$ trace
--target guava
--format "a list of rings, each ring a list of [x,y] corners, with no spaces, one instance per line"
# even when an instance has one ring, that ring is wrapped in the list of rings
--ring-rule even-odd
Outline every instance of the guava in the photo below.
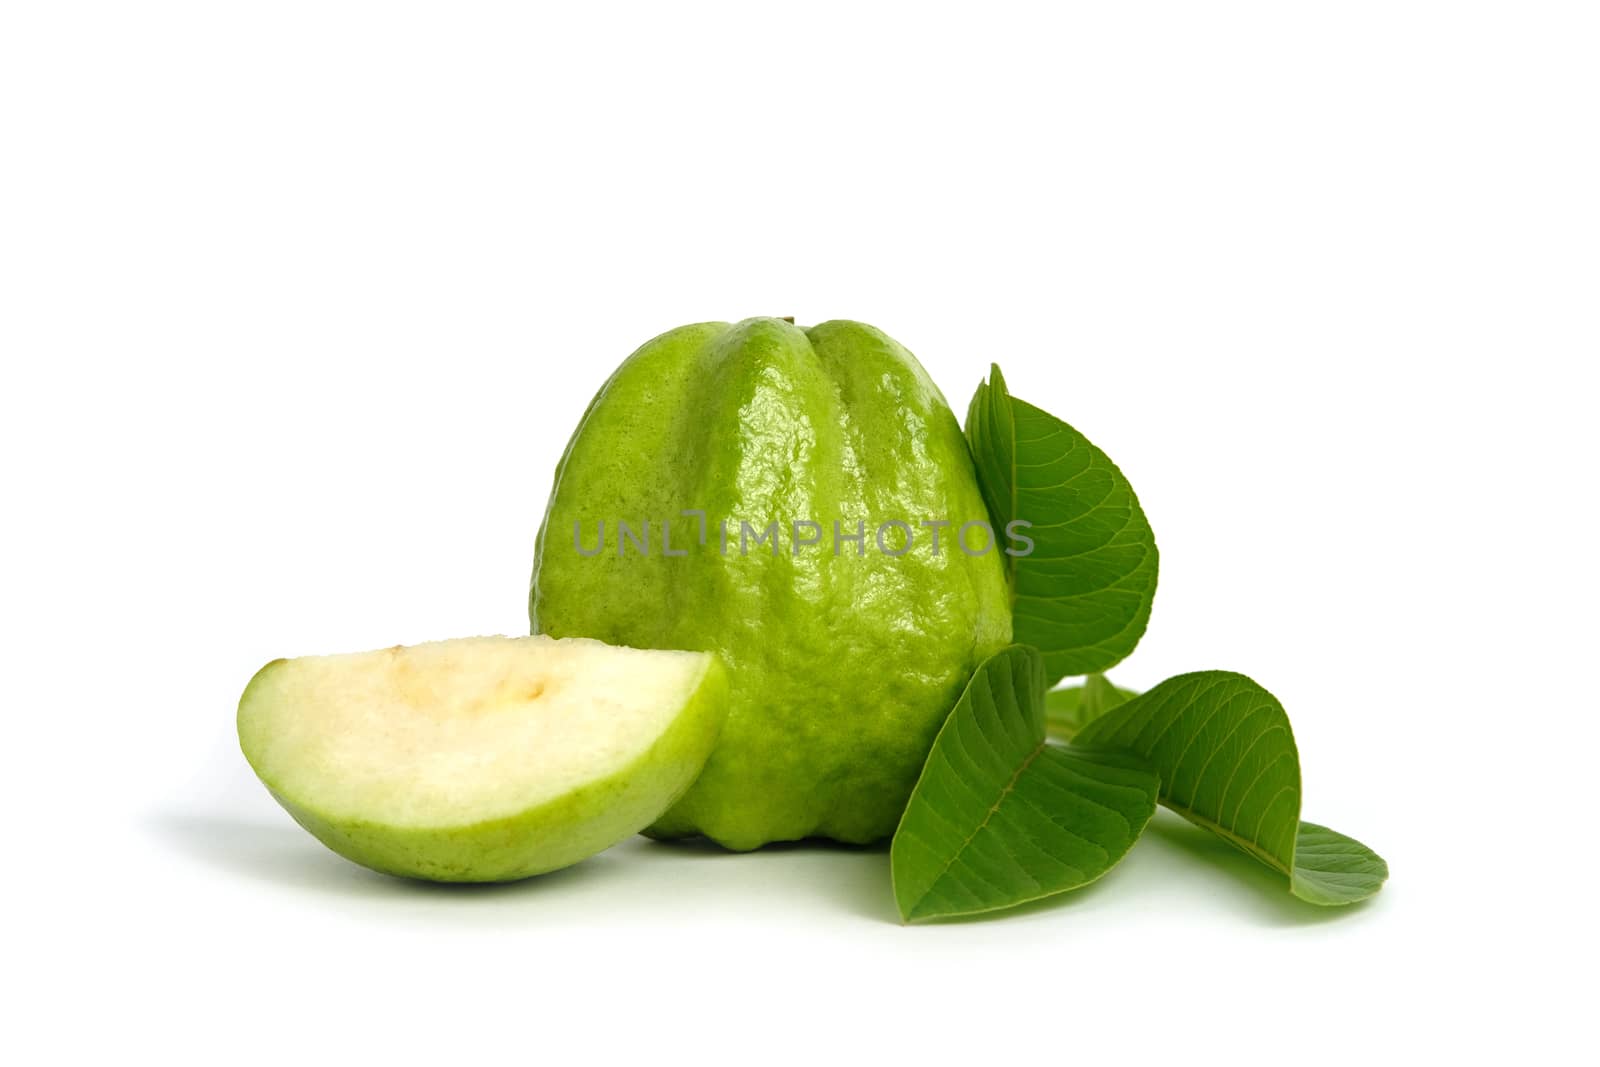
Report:
[[[864,844],[892,834],[936,734],[977,664],[1011,639],[1010,602],[1002,559],[961,429],[940,392],[910,352],[870,325],[838,320],[802,329],[776,317],[684,326],[655,338],[628,358],[594,397],[560,459],[536,550],[529,611],[535,633],[587,637],[645,648],[681,648],[716,652],[729,669],[730,704],[721,739],[691,790],[646,832],[665,838],[702,834],[734,850],[814,836]]]
[[[711,653],[612,648],[597,641],[491,637],[460,639],[363,653],[275,660],[256,674],[241,697],[237,722],[241,746],[254,771],[292,817],[331,849],[364,866],[395,875],[452,883],[512,880],[570,865],[640,831],[680,797],[705,764],[723,721],[728,693],[725,670]]]

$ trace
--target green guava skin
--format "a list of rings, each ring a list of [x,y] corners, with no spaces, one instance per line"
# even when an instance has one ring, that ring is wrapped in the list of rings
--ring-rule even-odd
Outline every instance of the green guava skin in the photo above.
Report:
[[[625,361],[590,403],[559,464],[537,547],[530,594],[532,632],[645,647],[716,651],[729,668],[731,689],[727,722],[704,771],[679,802],[646,832],[662,839],[702,834],[736,851],[811,836],[864,844],[892,835],[937,732],[978,662],[1011,641],[1010,605],[1000,546],[974,557],[956,547],[959,526],[988,518],[966,442],[945,399],[912,354],[877,329],[857,322],[833,321],[803,329],[775,317],[738,322],[693,324],[660,335]],[[915,544],[898,558],[879,551],[874,539],[878,524],[893,519],[911,525]],[[738,551],[741,519],[759,531],[774,519],[780,523],[778,552],[752,541],[745,556]],[[618,553],[617,521],[637,530],[648,519],[651,551]],[[821,543],[793,551],[792,521],[811,520],[823,526]],[[850,536],[866,521],[866,554],[832,536],[835,519]],[[574,545],[574,523],[591,552],[603,520],[605,551],[584,558]],[[949,520],[935,556],[923,520]],[[721,555],[718,523],[729,520],[729,551]],[[673,557],[662,553],[662,522],[669,525]],[[904,534],[890,529],[884,543],[898,551]],[[698,520],[684,509],[706,511],[705,544]]]

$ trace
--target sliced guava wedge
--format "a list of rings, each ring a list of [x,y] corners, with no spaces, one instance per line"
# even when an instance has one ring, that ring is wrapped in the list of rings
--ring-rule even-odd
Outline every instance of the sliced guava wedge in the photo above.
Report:
[[[727,706],[727,673],[712,653],[632,649],[586,639],[533,636],[464,638],[362,653],[275,660],[256,674],[240,699],[237,722],[241,748],[256,774],[294,819],[330,849],[364,866],[394,875],[444,882],[508,881],[558,869],[593,855],[651,824],[691,786],[716,742]]]

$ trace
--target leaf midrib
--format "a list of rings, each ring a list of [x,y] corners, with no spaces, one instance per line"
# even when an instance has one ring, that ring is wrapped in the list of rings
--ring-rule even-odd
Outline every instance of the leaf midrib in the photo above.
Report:
[[[1162,798],[1160,804],[1198,826],[1220,836],[1231,844],[1288,877],[1292,877],[1292,867],[1285,867],[1277,857],[1266,851],[1258,844],[1240,836],[1229,828],[1206,817],[1184,806]]]
[[[938,873],[928,884],[928,888],[917,900],[911,909],[913,918],[917,907],[927,900],[937,886],[942,882],[956,862],[965,852],[998,812],[1006,797],[1013,792],[1021,777],[1047,745],[1047,740],[1041,739],[1033,750],[1022,762],[1003,788],[980,822],[963,840],[961,844],[940,869]]]

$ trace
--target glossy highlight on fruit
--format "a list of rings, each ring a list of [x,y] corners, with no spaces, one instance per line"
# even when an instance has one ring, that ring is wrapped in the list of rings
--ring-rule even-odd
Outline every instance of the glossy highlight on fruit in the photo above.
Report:
[[[639,349],[609,379],[589,405],[560,462],[537,546],[529,611],[535,633],[588,637],[645,648],[683,648],[717,652],[728,667],[732,697],[722,737],[694,786],[648,831],[663,838],[702,834],[736,850],[816,835],[859,844],[891,835],[935,736],[976,665],[1010,640],[1010,605],[1001,556],[1005,534],[991,529],[963,434],[942,395],[910,352],[870,325],[838,320],[802,329],[775,317],[700,324],[669,331]]]

